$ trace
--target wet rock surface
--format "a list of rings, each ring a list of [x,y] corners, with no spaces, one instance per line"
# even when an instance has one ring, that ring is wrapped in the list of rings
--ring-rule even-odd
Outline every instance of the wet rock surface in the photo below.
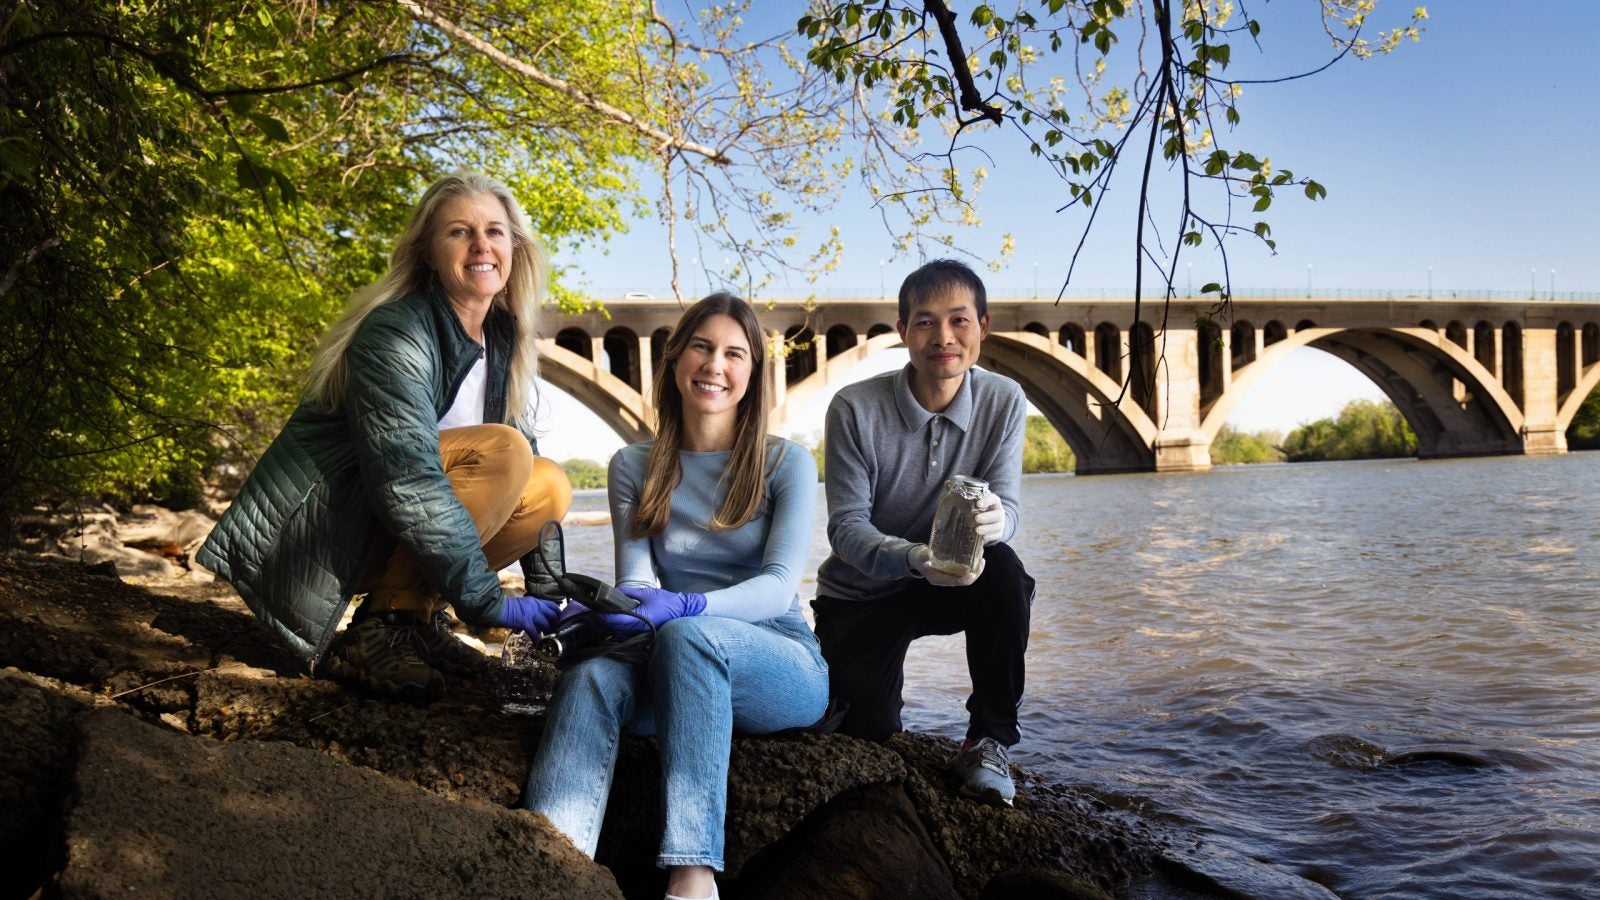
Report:
[[[378,699],[305,674],[304,665],[255,620],[230,588],[186,577],[141,587],[120,581],[114,569],[30,555],[0,555],[0,742],[9,752],[0,780],[0,838],[13,858],[1,896],[142,894],[235,896],[266,882],[283,886],[274,893],[409,896],[539,894],[547,888],[564,896],[660,897],[665,879],[653,863],[660,832],[659,767],[654,740],[628,737],[622,743],[596,867],[539,816],[517,808],[543,717],[502,711],[495,666],[479,681],[454,681],[444,700],[422,707]],[[984,806],[958,798],[944,764],[955,746],[948,740],[905,733],[879,745],[836,734],[738,738],[732,749],[723,897],[1227,896],[1316,896],[1314,885],[1253,861],[1215,858],[1186,840],[1180,853],[1168,837],[1074,789],[1040,783],[1020,768],[1016,809]]]

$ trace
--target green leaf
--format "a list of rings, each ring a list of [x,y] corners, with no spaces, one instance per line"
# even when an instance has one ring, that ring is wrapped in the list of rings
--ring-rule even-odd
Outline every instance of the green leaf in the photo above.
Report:
[[[243,115],[247,114],[254,104],[254,96],[247,94],[228,94],[225,101],[230,111],[237,115]]]
[[[249,191],[258,193],[264,190],[266,178],[263,168],[251,158],[249,154],[242,154],[235,167],[235,173],[239,186]]]
[[[297,203],[300,199],[298,191],[286,175],[274,169],[270,173],[278,188],[280,198],[286,205]]]
[[[1269,195],[1260,196],[1257,201],[1253,206],[1252,209],[1257,212],[1263,211],[1271,205],[1272,197]]]
[[[289,135],[283,123],[279,120],[267,115],[259,113],[247,113],[248,118],[260,129],[265,136],[272,140],[285,143],[289,141]]]
[[[1326,197],[1326,191],[1324,187],[1315,181],[1308,181],[1304,189],[1307,197],[1314,201]]]
[[[1219,293],[1222,289],[1220,284],[1215,282],[1207,282],[1201,289],[1201,293]]]

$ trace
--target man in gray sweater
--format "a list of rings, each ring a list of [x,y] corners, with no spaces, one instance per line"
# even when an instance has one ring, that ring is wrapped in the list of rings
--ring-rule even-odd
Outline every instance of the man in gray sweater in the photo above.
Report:
[[[903,666],[909,643],[922,636],[965,632],[971,686],[967,737],[953,763],[963,780],[962,794],[1009,806],[1015,793],[1006,750],[1019,740],[1017,713],[1024,687],[1024,663],[1034,582],[1007,543],[1016,530],[1026,412],[1023,390],[1010,378],[973,368],[988,330],[986,292],[980,278],[961,262],[937,259],[910,274],[900,288],[897,328],[911,356],[907,367],[843,388],[833,399],[826,418],[826,490],[831,555],[821,564],[813,612],[834,695],[850,704],[840,731],[878,741],[901,729]],[[928,546],[935,511],[948,479],[961,474],[986,480],[990,486],[979,502],[976,532],[985,545],[982,562],[972,572],[954,573],[935,564]]]

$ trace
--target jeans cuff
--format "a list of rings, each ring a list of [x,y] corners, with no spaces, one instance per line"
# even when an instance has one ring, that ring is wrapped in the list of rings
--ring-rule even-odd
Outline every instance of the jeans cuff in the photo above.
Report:
[[[707,866],[718,872],[722,872],[724,867],[722,858],[703,855],[682,855],[662,854],[657,857],[656,864],[658,868],[666,868],[682,866]]]

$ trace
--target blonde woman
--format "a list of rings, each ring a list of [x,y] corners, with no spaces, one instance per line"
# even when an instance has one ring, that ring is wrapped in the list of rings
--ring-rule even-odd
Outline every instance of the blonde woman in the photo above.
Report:
[[[816,639],[802,617],[796,590],[808,560],[818,488],[815,461],[807,449],[766,434],[766,405],[762,377],[765,349],[755,314],[744,300],[725,293],[704,298],[685,312],[668,342],[655,383],[659,425],[655,441],[625,447],[611,460],[608,486],[615,538],[618,587],[640,602],[636,614],[604,616],[606,624],[622,638],[654,629],[655,638],[646,664],[603,656],[573,665],[559,679],[527,790],[527,807],[545,814],[587,854],[595,854],[621,731],[657,735],[661,757],[665,827],[656,864],[668,870],[667,897],[716,897],[714,871],[722,869],[729,755],[733,733],[762,734],[811,724],[820,718],[828,701],[827,671]]]
[[[357,293],[318,349],[304,398],[200,551],[199,561],[235,586],[253,611],[321,670],[370,690],[414,700],[436,699],[445,687],[444,672],[469,672],[482,666],[483,656],[451,635],[446,605],[470,623],[541,630],[551,624],[557,605],[549,600],[503,596],[496,572],[533,548],[541,524],[565,514],[572,490],[560,467],[536,455],[531,425],[536,398],[535,315],[546,278],[545,261],[516,201],[504,186],[480,174],[458,172],[429,186],[393,251],[386,275]],[[353,595],[366,595],[350,627],[335,640],[335,630]]]

